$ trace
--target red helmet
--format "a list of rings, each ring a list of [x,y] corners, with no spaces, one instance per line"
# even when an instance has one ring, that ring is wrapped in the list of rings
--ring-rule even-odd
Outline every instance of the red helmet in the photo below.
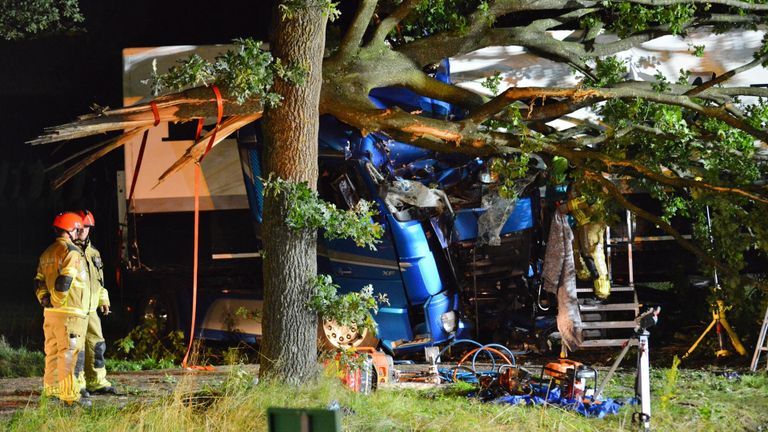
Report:
[[[58,214],[54,219],[53,226],[68,232],[77,229],[81,229],[83,226],[83,221],[81,217],[77,214],[72,212],[64,212]]]
[[[93,213],[86,209],[78,211],[78,215],[82,218],[83,224],[86,227],[91,227],[95,226],[95,220],[93,214]]]

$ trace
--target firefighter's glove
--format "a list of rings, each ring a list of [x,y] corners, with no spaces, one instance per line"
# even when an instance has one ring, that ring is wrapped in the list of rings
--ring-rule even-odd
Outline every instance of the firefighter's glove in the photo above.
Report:
[[[51,308],[52,306],[50,298],[50,294],[45,294],[47,295],[42,296],[40,300],[41,305],[45,308]]]
[[[110,306],[108,305],[102,305],[99,307],[103,316],[106,316],[110,314],[111,313]]]

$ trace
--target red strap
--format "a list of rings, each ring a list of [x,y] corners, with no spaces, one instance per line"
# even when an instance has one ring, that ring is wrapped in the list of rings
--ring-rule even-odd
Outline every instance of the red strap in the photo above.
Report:
[[[217,106],[217,122],[212,134],[211,138],[204,153],[195,165],[194,184],[194,229],[193,252],[193,270],[192,303],[191,324],[189,341],[187,351],[182,361],[182,367],[191,369],[211,371],[214,370],[212,366],[204,366],[188,365],[188,360],[191,352],[195,334],[198,281],[199,229],[199,196],[200,180],[202,173],[200,163],[212,146],[223,115],[223,104],[220,91],[214,84],[212,87],[216,96]],[[195,145],[199,140],[202,129],[203,119],[199,118],[195,139]]]
[[[149,130],[148,129],[144,131],[136,163],[133,174],[130,191],[129,195],[128,200],[131,206],[133,205],[133,196],[134,194],[139,172],[141,167],[143,157],[146,145]]]
[[[154,126],[157,126],[160,122],[159,110],[155,101],[151,101],[150,104],[154,117]]]
[[[199,140],[202,131],[203,123],[203,118],[199,118],[198,120],[195,137],[194,143],[196,144]]]
[[[134,169],[128,201],[132,206],[135,188],[142,163],[144,153],[148,137],[149,128],[144,131],[136,164]],[[157,126],[160,122],[160,118],[158,109],[157,105],[155,101],[151,101],[150,104],[153,113],[154,119],[154,126]]]
[[[221,94],[217,86],[212,84],[212,89],[214,92],[216,97],[217,111],[217,122],[207,146],[205,151],[199,160],[201,162],[211,149],[215,140],[216,134],[219,128],[222,119],[223,113],[223,102]]]

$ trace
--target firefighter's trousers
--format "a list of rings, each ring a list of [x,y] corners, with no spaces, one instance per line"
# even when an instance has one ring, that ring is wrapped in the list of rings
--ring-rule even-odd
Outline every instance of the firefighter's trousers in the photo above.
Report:
[[[594,284],[593,290],[596,297],[603,299],[607,298],[610,294],[610,285],[604,249],[604,242],[605,224],[589,222],[582,225],[578,226],[575,237],[581,257],[589,272]],[[576,269],[582,271],[585,269]]]
[[[88,314],[87,323],[87,331],[85,337],[84,350],[79,354],[76,370],[76,374],[80,388],[87,388],[88,391],[93,391],[107,387],[113,386],[106,378],[105,356],[104,358],[106,346],[102,331],[101,321],[96,311],[92,311]]]
[[[80,399],[80,388],[74,374],[76,361],[79,353],[83,348],[87,322],[85,316],[60,312],[53,308],[46,308],[44,314],[44,322],[43,327],[45,339],[44,349],[45,353],[44,394],[55,396],[64,402],[71,403]]]

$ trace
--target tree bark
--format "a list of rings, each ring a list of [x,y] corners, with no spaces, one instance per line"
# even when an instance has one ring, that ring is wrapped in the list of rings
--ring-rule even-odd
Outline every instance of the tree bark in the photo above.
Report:
[[[266,196],[263,229],[265,290],[260,375],[263,379],[274,379],[297,385],[317,374],[317,356],[316,341],[317,315],[305,306],[313,292],[310,281],[316,274],[316,232],[312,230],[294,231],[285,224],[286,213],[290,205],[283,194]],[[288,67],[301,66],[308,69],[307,79],[301,86],[278,79],[272,89],[284,98],[279,106],[265,111],[264,118],[265,157],[266,171],[291,182],[307,182],[312,188],[316,188],[318,147],[319,107],[326,18],[314,0],[307,0],[303,2],[290,1],[286,6],[292,9],[292,17],[283,19],[277,6],[273,12],[274,30],[271,42],[272,54]]]

